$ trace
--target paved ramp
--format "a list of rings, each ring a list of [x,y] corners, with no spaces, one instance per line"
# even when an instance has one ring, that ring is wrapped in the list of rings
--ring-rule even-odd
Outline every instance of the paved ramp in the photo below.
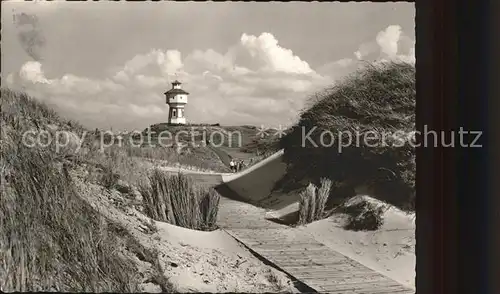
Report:
[[[303,230],[281,225],[266,219],[266,210],[252,204],[252,202],[261,201],[270,195],[275,182],[283,176],[285,171],[281,158],[284,153],[280,152],[260,163],[240,173],[228,175],[207,174],[191,172],[185,172],[190,176],[195,178],[199,183],[214,186],[223,197],[220,203],[218,218],[219,226],[243,244],[250,250],[317,292],[330,293],[364,293],[369,294],[384,293],[388,294],[397,293],[415,293],[415,291],[402,285],[391,279],[333,250],[316,240],[309,234]]]
[[[286,164],[282,161],[283,151],[282,150],[254,165],[240,172],[233,174],[226,174],[222,176],[225,187],[226,186],[240,197],[244,201],[255,204],[268,196],[271,192],[276,182],[284,176],[286,172]]]

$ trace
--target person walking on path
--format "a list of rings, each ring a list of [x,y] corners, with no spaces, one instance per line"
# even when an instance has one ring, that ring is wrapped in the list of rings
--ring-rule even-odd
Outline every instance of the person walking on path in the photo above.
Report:
[[[236,171],[236,167],[235,163],[233,159],[231,159],[230,163],[229,163],[231,171],[234,172]]]

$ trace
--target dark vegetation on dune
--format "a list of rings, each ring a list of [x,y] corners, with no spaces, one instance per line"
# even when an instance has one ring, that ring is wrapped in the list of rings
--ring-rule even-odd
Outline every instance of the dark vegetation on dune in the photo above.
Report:
[[[136,268],[119,254],[120,238],[112,234],[106,229],[109,223],[84,201],[79,196],[71,179],[68,175],[68,158],[74,158],[70,152],[62,151],[57,153],[51,148],[30,148],[21,143],[22,135],[25,131],[40,129],[50,124],[79,133],[84,129],[75,122],[62,119],[51,109],[24,94],[1,89],[1,157],[0,161],[1,175],[0,218],[0,290],[6,291],[127,292],[136,292]]]
[[[257,136],[253,137],[250,142],[240,148],[241,152],[254,153],[258,155],[272,154],[276,152],[280,149],[279,136],[273,134],[269,134],[271,135],[261,137]]]
[[[76,180],[103,187],[103,195],[114,193],[126,197],[142,188],[142,204],[129,204],[141,206],[140,210],[156,219],[164,220],[179,226],[203,230],[214,230],[219,195],[214,191],[195,186],[187,177],[161,174],[143,161],[147,151],[155,159],[171,156],[172,152],[167,150],[154,150],[115,145],[107,147],[102,153],[96,145],[96,136],[75,121],[64,119],[43,103],[25,94],[1,88],[0,194],[0,291],[115,292],[133,293],[139,291],[142,281],[153,281],[161,287],[164,292],[172,292],[154,254],[148,254],[146,260],[153,265],[152,270],[140,273],[130,254],[138,255],[148,250],[120,225],[109,220],[97,211],[86,199],[88,191],[82,191],[82,185],[77,185]],[[48,139],[55,136],[55,131],[66,132],[68,144],[58,149]],[[23,136],[27,131],[42,135],[40,145],[29,146],[23,143]],[[161,219],[166,199],[172,202],[167,211],[175,218]]]
[[[367,66],[335,85],[320,92],[310,108],[303,111],[298,123],[289,130],[279,143],[279,147],[285,149],[285,160],[289,165],[287,174],[278,185],[278,189],[294,189],[311,182],[319,186],[320,179],[327,178],[333,182],[329,202],[354,195],[354,188],[363,185],[368,187],[375,198],[385,201],[405,210],[413,211],[415,203],[415,150],[408,142],[400,141],[396,138],[381,139],[380,134],[398,134],[396,131],[406,134],[398,137],[406,141],[409,133],[415,130],[415,104],[416,100],[415,79],[415,69],[413,65],[399,62],[392,62]],[[342,137],[345,146],[339,151],[339,132],[350,132],[353,136],[352,142],[349,146],[347,137]],[[379,134],[379,139],[365,141],[362,136],[368,131],[373,131]],[[326,131],[333,132],[334,144],[328,148],[332,136],[324,135],[323,140],[325,144],[321,145],[321,134]],[[360,134],[360,143],[356,145],[355,132]],[[310,137],[314,144],[307,140],[303,141],[311,131]],[[381,142],[386,142],[385,147]]]

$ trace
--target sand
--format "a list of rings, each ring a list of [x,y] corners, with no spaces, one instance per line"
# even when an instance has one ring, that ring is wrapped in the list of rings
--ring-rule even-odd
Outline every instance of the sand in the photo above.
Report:
[[[163,277],[173,284],[176,292],[250,292],[254,293],[273,292],[297,292],[289,278],[283,273],[264,264],[228,234],[223,231],[204,232],[182,228],[165,223],[151,220],[132,205],[129,196],[114,190],[108,190],[100,186],[85,181],[81,175],[82,171],[73,173],[75,182],[82,197],[87,201],[106,218],[122,226],[143,247],[149,251],[157,253],[155,257]],[[130,252],[124,253],[134,259],[143,278],[142,285],[143,292],[161,292],[161,287],[147,275],[153,271],[153,263],[146,261]]]
[[[202,232],[177,227],[166,223],[156,222],[160,238],[159,243],[168,244],[162,252],[169,252],[165,255],[169,258],[169,264],[165,264],[171,282],[175,284],[178,291],[229,292],[253,292],[282,291],[293,286],[285,275],[263,264],[224,231]],[[274,278],[280,281],[276,285],[272,282]],[[178,265],[173,268],[172,263]]]
[[[384,214],[384,223],[382,227],[375,231],[349,231],[342,228],[342,225],[345,219],[345,215],[337,214],[329,218],[312,223],[301,228],[313,235],[316,240],[337,251],[344,255],[353,259],[370,268],[379,272],[405,285],[415,288],[415,268],[416,264],[415,247],[415,215],[405,213],[396,208],[383,203],[367,196],[358,196],[357,198],[373,202],[379,205],[383,205],[388,208]]]
[[[391,278],[402,284],[415,288],[415,267],[416,263],[415,250],[415,215],[407,214],[394,207],[367,196],[360,195],[351,199],[351,203],[364,200],[385,207],[383,227],[375,231],[349,231],[344,229],[343,225],[346,216],[342,214],[336,214],[329,218],[315,222],[301,228],[313,235],[316,240],[337,251],[357,261],[366,266]],[[267,210],[266,218],[279,218],[285,215],[289,215],[298,209],[298,192],[294,191],[289,193],[271,192],[272,185],[267,182],[273,182],[283,174],[272,174],[284,172],[279,168],[274,167],[280,161],[281,151],[241,173],[223,177],[225,183],[234,191],[241,192],[241,196],[255,200],[262,199],[255,204]]]
[[[346,215],[340,214],[335,214],[330,218],[318,221],[300,228],[311,234],[318,241],[346,256],[351,258],[370,268],[387,276],[404,285],[415,288],[415,215],[410,215],[370,197],[361,195],[352,199],[351,203],[358,201],[369,201],[375,204],[384,206],[386,210],[384,214],[384,225],[376,231],[350,231],[343,228]],[[267,210],[266,218],[279,218],[285,215],[289,215],[298,209],[298,192],[294,191],[289,193],[271,192],[273,182],[281,176],[284,171],[280,166],[281,151],[239,174],[223,175],[224,182],[235,191],[248,200],[252,200],[257,205]]]
[[[283,273],[265,265],[238,243],[224,231],[204,232],[190,230],[151,220],[130,205],[123,204],[125,197],[116,191],[109,192],[101,187],[80,181],[80,185],[86,199],[108,218],[121,224],[146,248],[158,250],[158,260],[164,276],[172,283],[178,292],[267,292],[290,291],[295,292],[290,281]],[[414,215],[408,215],[393,207],[386,206],[383,225],[379,230],[358,232],[345,230],[342,225],[346,215],[336,214],[328,218],[299,228],[310,234],[319,242],[358,262],[403,284],[414,288],[415,270],[415,226]],[[279,217],[297,210],[296,198],[289,194],[271,193],[272,184],[283,172],[280,161],[281,153],[277,154],[239,174],[219,174],[226,184],[250,200],[265,199],[259,203],[268,211],[266,217]],[[386,205],[368,196],[358,196],[353,201],[361,200],[370,201],[379,205]],[[146,291],[151,292],[158,287],[145,280],[143,287]],[[147,225],[156,227],[156,232],[148,232]],[[207,174],[202,172],[196,172],[203,176]]]
[[[415,268],[416,264],[415,247],[415,214],[407,214],[396,208],[367,196],[359,196],[352,199],[353,202],[363,200],[384,206],[386,210],[384,214],[384,225],[376,231],[350,231],[342,228],[347,215],[335,214],[327,219],[314,222],[301,228],[314,236],[317,241],[346,256],[402,284],[415,289]],[[256,204],[267,210],[266,218],[283,219],[287,215],[293,219],[293,212],[298,211],[298,191],[287,193],[275,192]]]

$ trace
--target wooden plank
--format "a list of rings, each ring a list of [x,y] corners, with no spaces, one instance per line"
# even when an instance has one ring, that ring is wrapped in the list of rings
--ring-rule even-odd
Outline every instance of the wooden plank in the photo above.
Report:
[[[339,275],[339,273],[332,270],[326,270],[322,272],[308,272],[306,268],[301,271],[293,271],[293,276],[298,276],[309,279],[314,279],[323,281],[336,280],[340,280],[346,277],[345,275]],[[374,280],[385,280],[386,278],[378,273],[374,272],[367,273],[354,273],[348,277],[351,281],[355,281],[364,279],[369,281]]]
[[[265,227],[256,230],[254,229],[252,230],[236,228],[232,224],[232,228],[226,230],[243,238],[247,238],[263,240],[268,240],[272,242],[282,242],[287,241],[285,242],[300,240],[304,240],[305,238],[300,236],[296,236],[284,234],[279,231],[284,229],[282,228],[273,226]],[[308,240],[308,242],[319,244],[322,244],[318,242],[314,242],[314,240]],[[250,222],[250,224],[254,224],[256,222]]]
[[[330,266],[323,266],[324,270],[316,269],[312,269],[309,267],[306,269],[303,268],[297,269],[297,267],[293,268],[288,268],[297,272],[305,271],[310,272],[311,275],[327,270],[332,272],[331,275],[333,277],[343,277],[346,273],[350,273],[352,277],[353,276],[362,275],[367,275],[372,273],[385,277],[384,275],[375,271],[371,270],[367,268],[354,268],[344,263],[340,263]]]
[[[330,293],[340,293],[373,294],[379,294],[386,293],[384,294],[399,293],[413,293],[416,291],[409,289],[405,288],[400,285],[385,285],[378,283],[380,284],[369,284],[361,285],[354,287],[348,285],[342,286],[336,285],[330,286],[326,285],[320,286],[325,292]]]
[[[374,290],[381,289],[405,289],[400,285],[388,285],[385,283],[383,283],[387,281],[375,281],[365,282],[347,283],[337,284],[327,283],[314,279],[308,279],[307,281],[311,282],[318,285],[323,288],[333,289],[337,291],[340,290],[353,291],[357,291],[370,289]]]
[[[330,269],[331,270],[318,271],[310,273],[307,272],[307,268],[305,267],[300,270],[295,270],[283,267],[287,272],[291,273],[295,276],[299,276],[305,279],[330,280],[335,280],[333,279],[339,280],[345,278],[346,276],[334,271]],[[383,276],[377,273],[363,273],[357,272],[359,273],[353,273],[352,277],[365,277],[369,280],[384,280]],[[350,271],[345,271],[345,273]]]
[[[312,259],[308,260],[303,260],[283,259],[275,258],[269,255],[267,258],[279,264],[281,267],[288,268],[292,266],[307,266],[316,265],[316,266],[320,265],[326,268],[337,268],[340,273],[341,270],[347,272],[352,272],[353,269],[347,266],[341,262],[333,260],[327,260],[321,261]],[[367,272],[366,270],[362,272]]]
[[[332,269],[339,270],[339,267],[328,267],[323,266],[319,265],[313,265],[309,267],[308,266],[307,270],[312,272],[319,271],[326,269]],[[340,271],[341,270],[344,268],[353,269],[349,263],[339,263],[346,266],[344,266],[340,267]],[[291,266],[289,266],[290,270],[305,270],[303,267]],[[357,269],[359,268],[353,268],[358,272],[363,272],[368,271],[364,268],[362,268],[362,270]],[[375,271],[368,269],[369,272],[375,272]]]
[[[259,243],[264,243],[265,246],[260,246],[263,248],[267,248],[277,250],[275,249],[280,249],[284,250],[288,248],[292,248],[297,250],[303,248],[305,251],[309,248],[313,248],[317,249],[321,248],[324,249],[328,249],[325,245],[317,243],[313,243],[309,242],[306,240],[300,241],[302,240],[288,241],[289,242],[278,241],[272,242],[264,240],[254,239],[252,243],[261,244]],[[251,239],[246,239],[247,240],[251,241],[249,240]]]
[[[416,291],[412,289],[400,288],[402,289],[392,288],[389,289],[385,288],[380,288],[378,289],[372,289],[364,291],[359,291],[355,294],[387,294],[385,293],[392,294],[414,294],[417,292]]]
[[[242,227],[254,229],[256,230],[263,229],[267,228],[268,227],[264,227],[257,223],[245,223],[247,224],[242,224],[237,226]],[[220,225],[224,223],[223,221],[222,221],[217,223]],[[237,234],[233,234],[231,235],[240,236]],[[243,235],[242,238],[244,238]]]
[[[340,255],[327,251],[322,247],[318,247],[314,248],[284,248],[286,249],[279,248],[265,249],[259,248],[259,251],[265,254],[282,256],[286,257],[287,256],[291,257],[304,256],[309,256],[328,257],[335,258],[339,260],[344,260],[345,256]]]
[[[288,251],[263,250],[257,249],[261,254],[287,260],[288,259],[294,259],[299,260],[305,259],[324,260],[328,259],[329,260],[335,260],[340,262],[347,263],[345,256],[339,256],[330,254],[330,252],[319,249],[315,251],[311,250],[304,250],[300,251],[298,250],[292,251],[286,252]]]
[[[349,289],[354,290],[359,288],[368,287],[374,290],[381,288],[385,289],[389,289],[396,288],[404,290],[408,290],[410,289],[390,279],[384,278],[377,280],[370,280],[364,281],[360,279],[349,281],[350,280],[342,281],[338,281],[326,280],[314,278],[307,278],[307,280],[314,283],[323,286],[321,287],[326,287],[334,289]]]
[[[368,294],[383,293],[389,294],[396,293],[414,294],[414,290],[407,288],[379,273],[337,252],[318,242],[310,235],[305,232],[277,224],[265,219],[265,210],[249,207],[249,204],[223,200],[219,209],[218,223],[223,226],[228,233],[253,250],[299,280],[320,292],[333,293],[353,293],[357,294],[364,293]]]
[[[379,281],[388,279],[384,276],[378,273],[360,272],[353,272],[346,268],[341,272],[332,273],[328,274],[325,272],[318,272],[310,274],[311,275],[303,274],[305,270],[299,271],[294,271],[287,268],[283,265],[283,269],[297,277],[299,276],[305,279],[315,279],[325,281],[334,281],[331,283],[335,283],[339,281],[346,281],[352,280],[356,277],[360,277],[359,279],[363,280],[362,276],[367,281],[371,281],[375,280]]]
[[[269,227],[256,230],[248,230],[246,227],[243,231],[243,229],[235,229],[233,226],[232,228],[227,230],[241,237],[250,238],[274,240],[294,240],[294,238],[291,238],[279,232],[280,228],[275,228]]]
[[[368,287],[371,289],[378,285],[382,285],[384,287],[388,287],[397,286],[402,288],[400,289],[405,289],[401,285],[395,284],[385,279],[379,279],[363,281],[364,280],[359,279],[355,281],[345,280],[340,280],[336,281],[332,280],[321,280],[313,278],[304,278],[304,281],[306,281],[319,285],[323,288],[325,287],[339,289],[344,289],[357,290],[362,289]]]
[[[267,242],[271,244],[279,244],[298,243],[309,244],[311,245],[324,247],[326,249],[328,248],[323,244],[316,242],[312,242],[312,240],[308,240],[304,238],[287,238],[286,236],[274,235],[265,236],[259,235],[243,234],[231,232],[235,235],[240,237],[244,239],[258,241],[260,242],[263,241]]]
[[[331,288],[323,286],[323,288],[321,285],[317,287],[321,289],[320,292],[326,291],[324,292],[331,293],[357,293],[355,294],[363,293],[372,294],[379,293],[383,293],[387,294],[397,292],[407,293],[410,292],[406,289],[399,287],[383,287],[373,288],[372,286],[368,285],[361,286],[353,288],[348,286],[344,287],[339,287]]]
[[[286,261],[274,259],[270,256],[268,259],[279,265],[282,268],[286,269],[286,270],[291,272],[293,267],[305,267],[309,268],[311,266],[317,266],[319,265],[327,267],[343,267],[342,271],[347,272],[351,272],[351,270],[349,267],[345,267],[342,263],[334,262],[327,262],[329,263],[323,262],[325,263],[320,264],[314,261]]]
[[[292,267],[296,267],[301,266],[302,268],[307,267],[318,265],[316,262],[312,261],[289,261],[289,262],[277,260],[277,259],[270,258],[268,259],[272,261],[288,271],[291,272],[297,273],[297,274],[302,272],[306,270],[307,269],[303,269],[299,271],[294,271]],[[328,267],[339,267],[338,275],[341,276],[341,273],[349,273],[351,272],[357,274],[366,273],[366,271],[362,272],[357,271],[357,272],[351,271],[353,270],[341,264],[337,263],[324,263],[325,269]],[[327,270],[323,271],[324,272]],[[321,272],[316,272],[319,273]]]
[[[345,260],[348,262],[346,257],[344,256],[333,253],[331,251],[327,250],[323,247],[317,247],[315,248],[295,249],[296,248],[287,249],[289,248],[280,249],[282,248],[267,250],[261,250],[266,252],[266,254],[270,254],[280,256],[297,258],[295,257],[305,256],[309,257],[334,258],[340,260]]]

